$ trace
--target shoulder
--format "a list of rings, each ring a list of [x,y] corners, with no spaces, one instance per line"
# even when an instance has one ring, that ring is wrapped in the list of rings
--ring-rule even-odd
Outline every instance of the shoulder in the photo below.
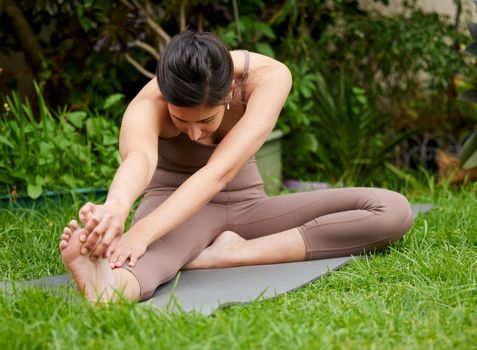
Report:
[[[165,104],[165,101],[161,92],[158,85],[157,79],[158,78],[154,77],[147,83],[144,86],[138,93],[134,99],[147,99],[151,100],[156,101],[159,103],[164,102]]]
[[[246,95],[245,101],[248,101],[248,99],[257,86],[271,81],[284,86],[291,84],[292,80],[291,72],[285,63],[271,57],[254,52],[248,50],[249,60],[248,75],[246,85],[242,87],[246,90],[245,97]],[[234,78],[240,82],[242,81],[245,67],[245,50],[235,50],[230,51],[234,64]]]
[[[245,64],[245,59],[247,52],[249,57],[249,67],[250,71],[258,71],[266,69],[284,69],[288,70],[287,66],[281,61],[265,55],[260,54],[255,52],[244,50],[232,50],[230,52],[234,64],[234,68],[236,72],[243,72]]]
[[[141,89],[131,102],[128,108],[134,110],[136,115],[140,114],[147,115],[150,120],[156,122],[160,125],[160,136],[168,137],[177,134],[177,131],[172,122],[166,102],[161,93],[156,78],[154,77]]]

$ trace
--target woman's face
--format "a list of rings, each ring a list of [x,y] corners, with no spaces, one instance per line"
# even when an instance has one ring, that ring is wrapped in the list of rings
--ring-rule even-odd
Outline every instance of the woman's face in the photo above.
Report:
[[[182,132],[187,134],[191,140],[197,141],[208,137],[218,129],[221,123],[225,110],[225,106],[221,105],[212,107],[208,106],[188,107],[181,107],[170,104],[168,104],[169,111],[173,124]]]

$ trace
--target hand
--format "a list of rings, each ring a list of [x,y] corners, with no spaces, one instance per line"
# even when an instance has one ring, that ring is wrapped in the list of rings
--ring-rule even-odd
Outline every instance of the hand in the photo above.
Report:
[[[108,257],[114,247],[113,241],[116,244],[124,231],[124,223],[127,217],[122,211],[120,207],[113,202],[106,202],[105,204],[99,205],[88,202],[79,210],[79,217],[84,226],[85,230],[84,234],[80,237],[80,241],[84,243],[80,253],[84,255],[91,252],[91,258]]]
[[[144,254],[146,250],[148,245],[145,239],[142,238],[138,233],[134,233],[130,230],[121,237],[113,249],[112,255],[109,260],[111,268],[116,268],[122,266],[127,259],[129,258],[128,266],[133,267],[138,259]]]

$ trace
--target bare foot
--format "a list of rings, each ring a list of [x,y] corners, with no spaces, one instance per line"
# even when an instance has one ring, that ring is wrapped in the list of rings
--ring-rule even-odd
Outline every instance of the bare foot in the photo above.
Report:
[[[182,267],[183,270],[192,269],[227,267],[236,266],[234,263],[242,250],[246,240],[233,231],[225,231],[218,235],[211,245],[206,248],[192,261]]]
[[[71,229],[65,228],[61,237],[60,248],[63,261],[77,284],[79,290],[84,294],[87,299],[93,303],[99,303],[111,301],[113,299],[115,280],[113,273],[106,259],[99,259],[91,260],[89,255],[81,255],[80,250],[82,243],[79,238],[83,230],[74,219],[70,223]]]

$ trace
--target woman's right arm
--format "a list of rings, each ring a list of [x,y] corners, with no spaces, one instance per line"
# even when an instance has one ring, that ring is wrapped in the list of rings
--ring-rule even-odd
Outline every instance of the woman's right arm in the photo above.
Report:
[[[119,145],[120,154],[122,161],[114,177],[108,192],[107,199],[103,205],[96,205],[92,203],[85,204],[80,211],[80,219],[85,225],[86,232],[83,238],[85,242],[81,253],[86,254],[94,248],[93,257],[104,256],[110,244],[124,232],[124,225],[130,210],[135,201],[141,194],[151,180],[157,165],[158,153],[158,140],[161,130],[161,122],[164,109],[158,101],[150,98],[142,98],[138,95],[127,107],[121,125]],[[95,247],[101,237],[101,242]]]

